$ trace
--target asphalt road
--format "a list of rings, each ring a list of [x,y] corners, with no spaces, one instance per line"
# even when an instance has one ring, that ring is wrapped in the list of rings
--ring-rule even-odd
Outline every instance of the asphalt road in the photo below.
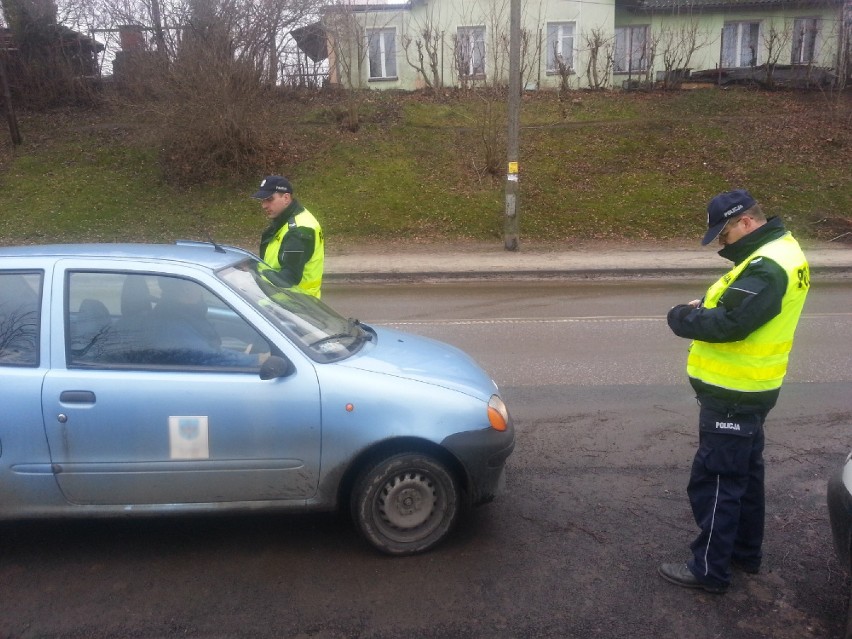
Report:
[[[210,517],[129,521],[34,522],[0,524],[0,637],[225,637],[412,638],[446,637],[761,638],[842,637],[851,582],[833,556],[825,502],[825,482],[850,449],[852,296],[846,284],[815,287],[805,312],[787,385],[767,424],[768,514],[764,571],[758,576],[735,575],[732,589],[722,597],[679,589],[656,577],[658,563],[684,559],[695,530],[684,491],[697,436],[696,408],[682,373],[686,343],[670,335],[659,315],[672,304],[700,294],[700,284],[588,285],[528,282],[520,286],[469,284],[329,288],[324,299],[346,314],[450,341],[472,353],[499,382],[517,423],[517,447],[509,463],[506,495],[468,515],[446,544],[422,556],[390,559],[372,551],[345,521],[331,516]]]

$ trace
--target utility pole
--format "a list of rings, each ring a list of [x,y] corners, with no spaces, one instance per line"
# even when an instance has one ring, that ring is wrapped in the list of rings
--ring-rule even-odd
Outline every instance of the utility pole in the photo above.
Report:
[[[519,251],[519,217],[520,213],[519,198],[519,136],[521,80],[520,75],[520,0],[510,0],[510,30],[508,106],[507,157],[507,172],[505,190],[504,245],[505,249],[511,251]]]

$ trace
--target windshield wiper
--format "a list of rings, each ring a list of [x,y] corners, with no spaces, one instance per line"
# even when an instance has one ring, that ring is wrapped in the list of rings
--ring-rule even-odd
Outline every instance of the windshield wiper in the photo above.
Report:
[[[321,338],[309,344],[309,348],[314,348],[324,343],[340,339],[349,338],[360,338],[367,334],[371,340],[373,335],[361,328],[361,322],[357,319],[349,318],[347,322],[347,331],[332,334]]]

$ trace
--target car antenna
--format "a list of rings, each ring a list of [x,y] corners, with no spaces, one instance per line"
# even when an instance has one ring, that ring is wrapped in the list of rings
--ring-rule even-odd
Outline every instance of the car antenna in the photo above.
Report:
[[[213,246],[215,251],[221,253],[226,253],[226,251],[217,243],[215,241],[212,237],[212,236],[213,235],[208,233],[208,240]]]

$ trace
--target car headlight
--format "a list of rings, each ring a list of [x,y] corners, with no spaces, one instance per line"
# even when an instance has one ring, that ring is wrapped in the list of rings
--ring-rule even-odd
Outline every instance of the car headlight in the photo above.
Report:
[[[510,419],[507,407],[500,397],[496,395],[492,395],[488,403],[487,411],[490,425],[494,429],[501,432],[507,430]]]

